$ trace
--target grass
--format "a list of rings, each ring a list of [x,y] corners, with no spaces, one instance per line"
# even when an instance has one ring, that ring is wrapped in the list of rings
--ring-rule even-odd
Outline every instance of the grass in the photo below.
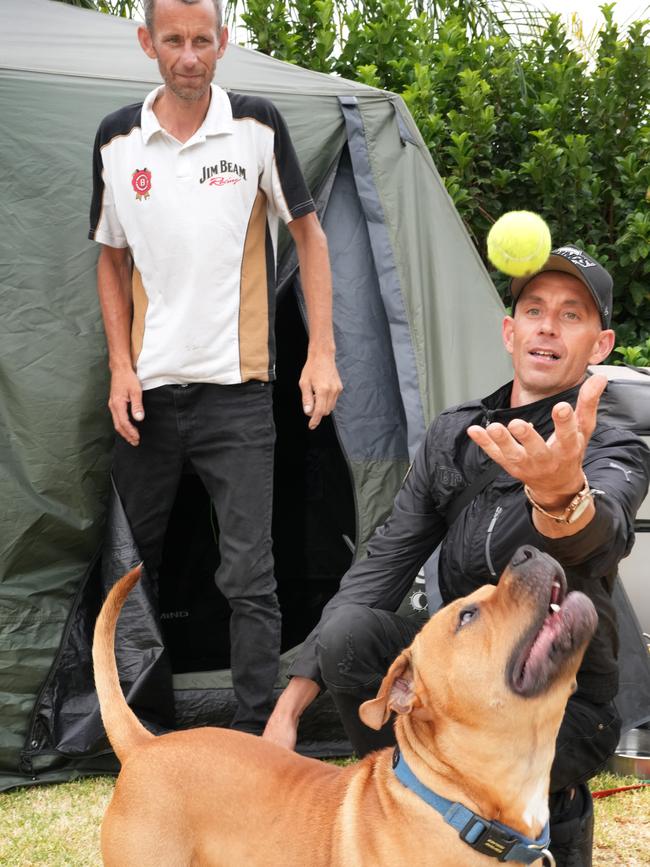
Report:
[[[0,863],[5,867],[99,867],[101,863],[99,852],[99,827],[103,813],[111,797],[114,781],[111,777],[85,779],[55,786],[27,788],[0,794]],[[626,792],[596,801],[596,836],[593,867],[643,867],[650,864],[650,787],[632,792]],[[601,774],[592,781],[592,791],[639,783],[634,778],[618,777],[611,774]]]
[[[594,867],[639,867],[650,864],[650,786],[642,789],[620,793],[606,798],[595,800],[595,830]],[[609,789],[621,786],[639,784],[639,780],[632,777],[621,777],[604,772],[590,782],[592,791]]]
[[[31,787],[0,794],[0,863],[5,867],[89,867],[101,864],[99,849],[99,829],[103,815],[113,791],[114,779],[105,777],[83,779],[60,785]]]

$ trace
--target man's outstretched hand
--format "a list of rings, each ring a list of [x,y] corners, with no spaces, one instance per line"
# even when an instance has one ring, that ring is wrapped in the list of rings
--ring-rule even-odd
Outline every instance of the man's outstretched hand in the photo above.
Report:
[[[603,375],[595,375],[587,378],[580,389],[575,410],[566,402],[558,402],[552,409],[554,432],[546,441],[538,434],[533,425],[521,419],[514,419],[506,426],[497,422],[483,428],[477,425],[470,426],[467,432],[471,439],[512,476],[527,484],[536,501],[548,509],[563,508],[584,485],[583,461],[586,448],[595,427],[599,401],[608,381]]]

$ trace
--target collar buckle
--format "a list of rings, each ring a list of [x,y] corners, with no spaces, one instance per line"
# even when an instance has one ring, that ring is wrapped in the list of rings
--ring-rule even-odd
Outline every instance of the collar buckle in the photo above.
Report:
[[[501,862],[506,861],[509,853],[518,842],[517,838],[508,835],[501,829],[493,823],[483,819],[476,815],[473,815],[463,829],[459,831],[459,836],[476,851],[491,857],[496,858]]]

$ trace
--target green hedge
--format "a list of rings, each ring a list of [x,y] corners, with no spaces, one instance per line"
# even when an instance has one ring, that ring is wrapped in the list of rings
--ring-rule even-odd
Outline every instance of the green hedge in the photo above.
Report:
[[[448,189],[481,254],[485,257],[485,239],[492,221],[510,209],[532,209],[548,221],[555,243],[577,243],[598,257],[615,277],[614,320],[621,345],[637,345],[639,359],[648,355],[642,344],[650,337],[650,125],[650,52],[647,23],[638,22],[621,35],[612,17],[612,7],[603,7],[606,21],[591,59],[572,49],[559,16],[547,15],[526,40],[514,40],[496,22],[479,24],[469,13],[478,5],[462,0],[432,3],[418,15],[406,0],[368,0],[355,8],[327,0],[248,0],[242,16],[254,47],[278,58],[350,78],[401,94],[409,107]],[[505,289],[505,277],[492,271],[498,289]]]

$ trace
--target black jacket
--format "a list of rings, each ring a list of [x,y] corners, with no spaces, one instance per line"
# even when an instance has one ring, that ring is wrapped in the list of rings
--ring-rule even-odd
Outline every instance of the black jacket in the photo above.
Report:
[[[550,408],[563,399],[575,406],[579,387],[523,407],[510,408],[511,382],[483,400],[470,402],[443,412],[430,427],[395,500],[391,515],[375,532],[368,546],[368,557],[355,563],[342,579],[340,589],[324,609],[321,621],[308,637],[290,673],[320,681],[315,649],[320,626],[342,604],[355,603],[396,611],[421,567],[442,540],[439,570],[441,593],[445,602],[464,596],[487,582],[495,583],[517,547],[528,542],[556,558],[565,569],[569,588],[583,591],[593,600],[599,615],[598,629],[588,649],[578,675],[578,692],[593,702],[605,702],[616,696],[618,639],[611,595],[619,561],[630,552],[634,539],[633,524],[635,515],[647,491],[650,472],[650,453],[646,445],[632,432],[611,426],[599,410],[598,422],[587,449],[583,468],[592,487],[605,492],[595,498],[596,517],[580,532],[565,539],[551,539],[539,534],[532,523],[530,506],[524,494],[522,484],[504,471],[479,493],[448,530],[444,517],[452,502],[492,461],[465,433],[470,425],[521,418],[532,423],[545,440],[554,431]]]

